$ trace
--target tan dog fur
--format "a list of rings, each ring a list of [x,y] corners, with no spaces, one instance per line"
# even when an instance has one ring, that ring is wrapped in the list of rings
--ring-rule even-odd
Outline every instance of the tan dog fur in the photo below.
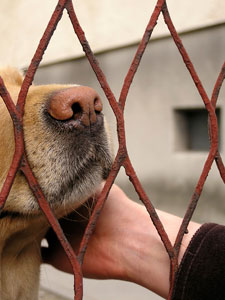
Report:
[[[60,217],[74,210],[89,197],[93,194],[103,178],[108,172],[111,165],[111,152],[108,136],[104,129],[94,133],[96,142],[88,138],[88,133],[83,137],[72,132],[57,128],[47,116],[46,111],[50,95],[56,91],[71,87],[63,85],[47,85],[45,86],[31,86],[25,103],[24,125],[25,147],[30,165],[47,199],[57,216]],[[10,214],[0,219],[0,300],[34,300],[38,299],[39,279],[39,269],[41,261],[40,250],[40,243],[48,228],[48,224],[39,207],[22,173],[18,171],[15,180],[4,208]],[[14,152],[14,141],[12,121],[2,100],[0,106],[0,188],[3,183],[7,174]],[[8,68],[0,71],[1,76],[14,101],[16,101],[23,79],[20,73],[16,69]],[[82,171],[83,178],[79,181],[79,175]]]

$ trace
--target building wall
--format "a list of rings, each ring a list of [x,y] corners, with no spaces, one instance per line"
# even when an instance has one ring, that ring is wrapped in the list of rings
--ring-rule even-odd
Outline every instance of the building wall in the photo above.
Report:
[[[159,207],[183,215],[184,209],[189,201],[201,172],[207,156],[208,151],[193,151],[179,147],[185,134],[181,129],[182,124],[177,121],[176,113],[177,109],[204,109],[204,105],[176,48],[171,38],[164,38],[150,42],[128,96],[125,112],[128,150],[135,169],[151,199]],[[182,35],[182,40],[210,97],[217,76],[224,60],[225,40],[224,41],[225,25],[221,25]],[[115,119],[92,70],[86,59],[82,58],[77,60],[69,61],[44,67],[39,70],[35,80],[39,83],[55,82],[78,83],[91,86],[97,89],[103,98],[105,110],[112,128],[112,134],[115,140],[115,152],[117,148],[116,138]],[[114,93],[118,97],[123,81],[136,49],[136,45],[96,55]],[[225,209],[224,202],[224,186],[217,170],[213,167],[206,184],[197,215],[199,222],[219,218],[223,223]],[[225,143],[224,134],[225,130],[224,87],[217,105],[220,109],[221,143],[220,147],[222,155],[224,155]],[[127,178],[122,171],[119,177],[120,184],[134,197],[136,197]],[[202,126],[207,128],[207,122]],[[218,216],[213,213],[218,212]]]
[[[73,1],[79,21],[82,25],[92,47],[96,51],[100,51],[114,48],[134,43],[140,39],[148,22],[151,13],[156,4],[156,0],[142,0],[138,1],[132,0],[78,0]],[[19,67],[23,67],[28,65],[30,61],[58,0],[39,1],[35,0],[1,0],[0,19],[0,35],[3,39],[0,51],[0,64],[12,64]],[[168,0],[167,2],[172,17],[176,27],[179,32],[207,26],[220,23],[225,21],[224,10],[225,12],[225,4],[224,0],[191,0],[187,1],[183,0]],[[73,30],[66,12],[65,12],[56,31],[48,49],[44,57],[44,63],[55,62],[70,58],[78,57],[83,55],[82,49],[74,35]],[[168,31],[160,18],[156,29],[153,34],[156,37],[167,35]]]
[[[179,130],[182,124],[178,124],[175,112],[179,109],[195,109],[204,108],[203,103],[177,50],[170,38],[164,38],[150,42],[134,81],[129,93],[125,111],[128,150],[137,173],[141,180],[150,198],[157,207],[178,214],[183,215],[202,169],[207,156],[207,152],[186,150],[179,147],[179,143],[183,138],[182,131]],[[208,94],[211,95],[212,89],[224,60],[225,46],[225,25],[220,25],[182,35],[182,39]],[[81,58],[40,68],[35,78],[35,83],[78,83],[94,87],[101,95],[104,105],[104,109],[112,129],[115,145],[115,152],[117,148],[115,119],[92,70],[85,58]],[[204,223],[210,221],[224,223],[225,206],[224,201],[224,186],[216,168],[214,166],[208,178],[194,219]],[[131,299],[162,299],[137,285],[116,281],[105,281],[85,280],[85,300],[94,299],[103,300],[107,298],[120,300]],[[114,93],[118,97],[125,76],[137,46],[128,47],[102,53],[97,55],[99,62]],[[42,286],[46,288],[57,292],[72,299],[73,295],[73,278],[67,274],[60,273],[44,265],[42,271]],[[225,127],[225,91],[223,87],[217,104],[220,109],[221,127],[221,154],[225,159]],[[118,182],[133,199],[137,198],[128,179],[121,170]]]

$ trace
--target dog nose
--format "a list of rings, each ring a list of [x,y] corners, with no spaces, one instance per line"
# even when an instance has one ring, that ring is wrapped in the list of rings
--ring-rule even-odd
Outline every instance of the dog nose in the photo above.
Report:
[[[83,125],[88,126],[96,122],[96,115],[102,111],[102,104],[101,100],[99,96],[95,90],[89,87],[85,86],[77,86],[75,87],[67,88],[56,92],[51,96],[49,105],[48,109],[48,113],[54,118],[58,120],[64,121],[72,119],[80,121]]]

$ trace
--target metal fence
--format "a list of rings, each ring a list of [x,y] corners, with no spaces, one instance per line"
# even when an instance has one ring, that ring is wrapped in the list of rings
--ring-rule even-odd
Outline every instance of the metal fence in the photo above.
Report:
[[[17,105],[14,104],[9,93],[6,88],[2,79],[0,77],[0,95],[5,103],[13,121],[15,138],[15,151],[12,163],[0,194],[0,207],[3,208],[18,169],[22,171],[42,210],[55,232],[61,244],[65,251],[72,266],[74,275],[74,299],[78,300],[82,299],[83,292],[82,275],[81,267],[88,241],[92,233],[99,214],[109,191],[121,167],[123,166],[139,197],[145,206],[159,234],[167,252],[170,260],[170,290],[168,299],[171,299],[176,274],[178,267],[178,256],[182,240],[202,192],[206,179],[214,160],[216,164],[223,182],[225,183],[225,168],[218,150],[218,131],[217,118],[215,113],[216,103],[225,75],[225,62],[222,67],[214,87],[211,98],[207,94],[202,84],[175,28],[169,14],[167,4],[165,0],[158,0],[155,7],[133,60],[125,78],[118,102],[116,99],[89,45],[81,26],[80,25],[73,7],[72,0],[59,0],[26,73],[18,98]],[[91,65],[116,117],[119,147],[110,173],[91,216],[82,240],[78,254],[76,255],[65,237],[61,228],[42,192],[37,181],[34,176],[28,162],[24,146],[23,127],[23,121],[24,107],[27,94],[43,55],[62,15],[64,10],[66,10],[73,26],[74,31],[78,38],[88,60]],[[142,187],[141,183],[136,175],[127,151],[126,142],[126,135],[124,123],[124,112],[127,96],[134,77],[152,33],[157,23],[157,20],[160,14],[163,14],[164,20],[176,45],[179,52],[183,59],[185,66],[188,70],[204,103],[205,107],[208,112],[208,122],[209,134],[211,146],[200,177],[194,190],[174,244],[172,245],[154,207]]]

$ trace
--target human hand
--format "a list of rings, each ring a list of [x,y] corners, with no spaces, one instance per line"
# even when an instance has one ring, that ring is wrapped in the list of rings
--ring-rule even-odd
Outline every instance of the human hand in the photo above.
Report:
[[[170,263],[168,255],[156,230],[145,208],[129,199],[119,187],[113,185],[98,220],[94,231],[89,241],[82,268],[85,277],[100,279],[120,279],[137,283],[166,298],[169,291],[169,281]],[[60,270],[67,272],[72,273],[72,268],[65,253],[51,228],[46,237],[49,244],[49,248],[43,250],[43,258],[44,262],[51,264]],[[65,218],[60,221],[65,233],[75,252],[79,249],[80,242],[87,222],[79,222]],[[157,212],[173,245],[182,219],[167,213],[161,211]],[[185,234],[179,255],[179,263],[193,235],[200,226],[198,223],[190,222],[188,229],[188,234]]]
[[[119,263],[119,259],[118,254],[120,251],[121,246],[119,237],[121,238],[128,233],[126,233],[126,211],[133,202],[127,198],[127,197],[120,188],[115,185],[112,188],[100,215],[93,233],[89,241],[82,268],[83,273],[85,277],[102,279],[115,278],[120,278],[124,277],[123,265]],[[91,212],[91,199],[89,202],[68,217],[63,218],[60,220],[60,224],[67,238],[75,252],[77,253],[86,226],[88,222],[88,218]],[[53,230],[49,229],[46,238],[48,242],[48,248],[44,247],[42,249],[43,262],[53,265],[56,268],[65,272],[72,273],[72,267],[60,243]]]

